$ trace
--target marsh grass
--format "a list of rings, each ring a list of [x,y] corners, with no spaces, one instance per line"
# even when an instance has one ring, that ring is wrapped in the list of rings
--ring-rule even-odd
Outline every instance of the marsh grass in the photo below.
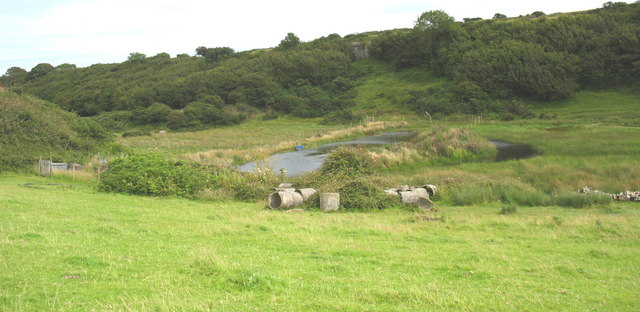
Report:
[[[637,169],[640,152],[640,128],[628,125],[639,118],[637,106],[639,94],[620,90],[615,92],[581,91],[572,99],[558,103],[536,106],[538,111],[545,110],[559,115],[556,120],[540,120],[536,119],[502,122],[487,120],[478,124],[462,124],[458,121],[450,122],[450,126],[463,126],[471,131],[484,137],[500,141],[531,144],[542,153],[531,158],[498,162],[464,162],[448,164],[424,161],[411,163],[402,163],[384,170],[386,177],[399,183],[431,183],[444,186],[443,195],[457,204],[468,205],[497,201],[512,202],[527,206],[546,205],[578,206],[606,204],[597,199],[574,198],[565,194],[574,193],[585,186],[612,193],[640,189],[640,173]]]
[[[186,199],[141,197],[97,192],[89,185],[65,189],[34,189],[22,187],[25,182],[46,183],[51,179],[3,173],[0,177],[0,280],[0,311],[58,311],[117,310],[144,311],[238,311],[250,310],[273,311],[381,310],[388,311],[452,310],[537,311],[560,310],[584,311],[595,310],[636,311],[638,304],[636,271],[640,270],[639,257],[640,214],[635,206],[615,205],[616,214],[600,208],[572,209],[536,207],[521,208],[513,215],[496,215],[496,206],[452,207],[440,204],[437,212],[415,212],[393,209],[369,213],[287,213],[265,210],[261,204],[191,201]]]
[[[280,118],[275,120],[261,121],[254,120],[236,126],[217,128],[203,131],[156,134],[143,137],[131,137],[119,138],[118,142],[128,147],[134,147],[138,149],[166,154],[173,157],[202,162],[213,162],[231,164],[239,164],[254,160],[263,159],[270,155],[280,152],[292,150],[298,143],[308,147],[315,145],[379,132],[387,128],[407,125],[401,121],[391,122],[374,122],[346,125],[322,125],[319,119],[298,119]]]

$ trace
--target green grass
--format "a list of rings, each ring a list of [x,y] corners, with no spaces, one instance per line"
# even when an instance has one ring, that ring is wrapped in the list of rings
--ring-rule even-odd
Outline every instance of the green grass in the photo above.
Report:
[[[302,140],[308,137],[320,135],[332,130],[341,129],[345,126],[327,125],[320,124],[319,119],[281,118],[267,121],[253,120],[234,126],[228,126],[199,131],[167,133],[163,134],[154,134],[150,136],[142,136],[118,138],[118,142],[129,147],[164,153],[174,156],[217,149],[245,149],[276,144],[294,139]]]
[[[59,311],[116,310],[149,311],[334,311],[422,311],[426,310],[505,311],[591,310],[634,311],[640,303],[637,281],[640,268],[640,210],[633,204],[591,209],[521,208],[509,215],[499,215],[501,206],[455,208],[441,205],[438,212],[429,214],[393,210],[376,213],[287,213],[265,210],[263,204],[197,202],[171,198],[165,199],[98,193],[89,185],[68,185],[70,181],[2,174],[0,181],[0,311]],[[31,181],[46,189],[34,189],[21,186]],[[63,183],[59,187],[44,183]]]
[[[355,89],[357,93],[355,111],[364,112],[369,115],[382,116],[386,118],[401,118],[400,114],[404,114],[408,118],[413,118],[414,113],[401,105],[411,98],[410,91],[427,89],[426,88],[438,86],[445,83],[447,79],[441,78],[435,78],[428,70],[414,69],[394,70],[392,66],[386,63],[370,59],[357,62],[355,66],[366,69],[371,73],[358,83]]]

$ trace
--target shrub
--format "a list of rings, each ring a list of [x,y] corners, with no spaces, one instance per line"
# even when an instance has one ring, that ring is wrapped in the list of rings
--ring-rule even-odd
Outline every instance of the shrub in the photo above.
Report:
[[[362,147],[340,146],[329,154],[326,159],[320,170],[321,173],[327,175],[339,175],[352,176],[370,175],[374,173],[374,161]]]
[[[371,183],[366,181],[354,181],[346,184],[337,190],[340,194],[340,205],[344,210],[357,211],[364,211],[379,210],[399,205],[398,197],[391,197],[386,195],[382,190]]]
[[[169,128],[173,130],[177,130],[189,127],[190,125],[189,121],[186,116],[182,112],[178,111],[171,111],[167,117],[167,119],[166,123]]]
[[[90,138],[97,141],[110,141],[112,138],[112,134],[107,131],[103,126],[91,119],[85,118],[78,118],[75,123],[71,124],[71,128],[76,131],[79,136],[83,138]]]
[[[176,196],[191,197],[198,192],[213,185],[216,177],[187,163],[168,161],[157,155],[143,155],[114,160],[109,165],[109,169],[104,175],[99,184],[99,189],[103,191],[155,196]]]
[[[157,124],[166,123],[168,115],[172,112],[171,108],[167,105],[162,103],[153,103],[152,105],[142,110],[137,111],[132,117],[134,121],[140,124]]]

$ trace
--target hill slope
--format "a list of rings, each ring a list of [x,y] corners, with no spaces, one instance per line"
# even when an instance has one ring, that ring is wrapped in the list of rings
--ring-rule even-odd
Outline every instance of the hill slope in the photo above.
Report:
[[[82,119],[72,113],[62,111],[57,105],[28,96],[23,96],[0,89],[0,151],[0,171],[25,167],[33,164],[40,157],[69,161],[81,159],[94,150],[99,144],[110,140],[111,136],[99,125],[89,119]]]

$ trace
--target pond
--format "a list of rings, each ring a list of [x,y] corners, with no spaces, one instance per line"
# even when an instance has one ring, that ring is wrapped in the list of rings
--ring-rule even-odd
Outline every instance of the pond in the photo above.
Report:
[[[276,175],[285,169],[287,176],[291,177],[315,170],[321,167],[328,153],[339,146],[344,145],[380,145],[406,141],[412,138],[416,134],[410,132],[400,131],[398,132],[388,132],[377,135],[365,137],[353,140],[330,143],[314,148],[277,154],[271,156],[265,160],[247,163],[238,166],[239,170],[245,172],[255,171],[258,165],[271,168]],[[515,159],[528,158],[541,153],[530,144],[511,143],[498,141],[489,141],[497,148],[497,154],[495,158],[497,162]],[[291,150],[296,150],[293,146]]]
[[[306,149],[277,154],[271,156],[265,160],[257,162],[251,162],[238,166],[238,169],[245,172],[254,171],[259,163],[261,167],[270,167],[275,174],[280,173],[282,169],[286,170],[286,176],[296,176],[320,168],[329,152],[341,145],[379,145],[405,141],[411,139],[415,134],[403,131],[397,132],[388,132],[378,135],[370,136],[348,141],[336,142],[323,145],[316,148]],[[292,145],[292,150],[296,149]]]

